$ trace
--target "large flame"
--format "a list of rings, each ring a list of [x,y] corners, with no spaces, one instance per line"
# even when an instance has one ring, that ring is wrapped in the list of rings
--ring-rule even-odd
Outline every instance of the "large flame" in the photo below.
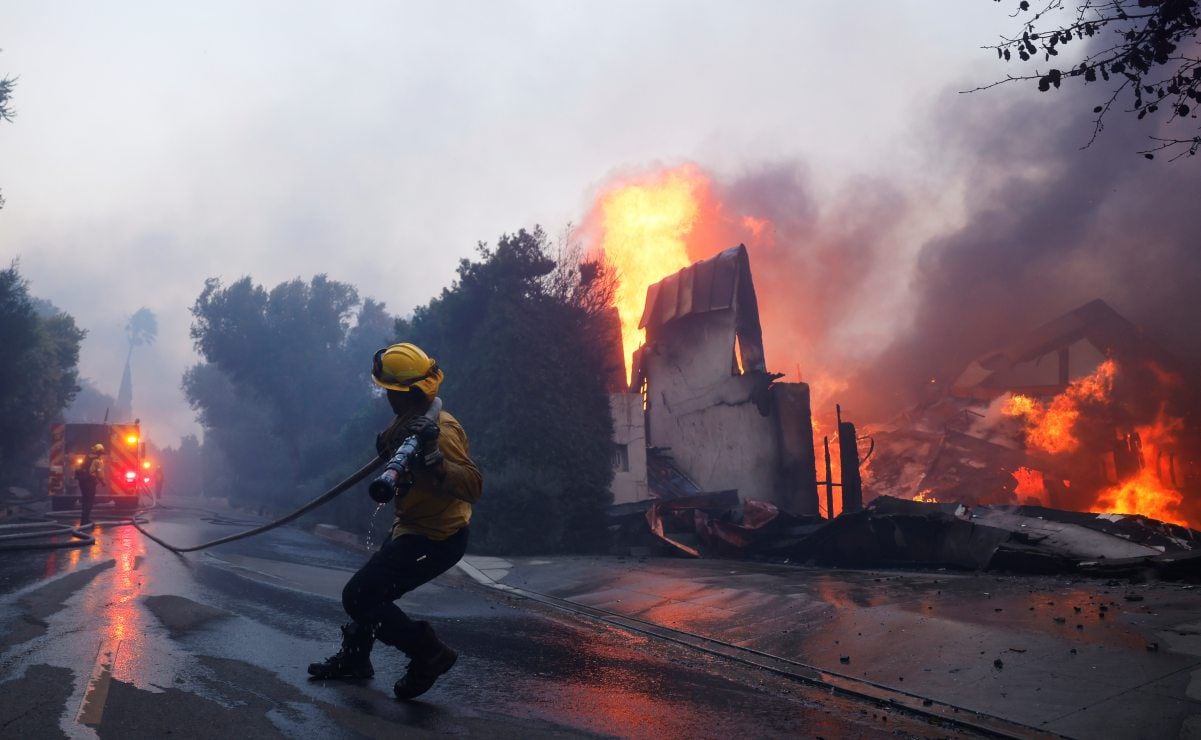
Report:
[[[1092,374],[1072,382],[1062,393],[1045,402],[1024,395],[1014,395],[1005,402],[1002,413],[1022,419],[1028,452],[1050,461],[1082,458],[1107,460],[1111,485],[1098,490],[1089,509],[1100,513],[1137,514],[1167,522],[1188,526],[1187,518],[1180,512],[1184,497],[1174,482],[1172,451],[1184,422],[1160,412],[1154,423],[1138,425],[1116,446],[1133,464],[1134,472],[1119,470],[1114,451],[1105,449],[1086,449],[1081,438],[1080,426],[1093,414],[1100,418],[1110,418],[1113,405],[1114,382],[1119,370],[1115,360],[1104,361]],[[1046,503],[1048,495],[1042,471],[1022,467],[1013,473],[1017,485],[1015,491],[1021,501],[1031,497]],[[1071,480],[1064,480],[1064,487],[1071,487]]]
[[[1112,359],[1104,362],[1091,374],[1072,382],[1064,391],[1045,404],[1027,396],[1015,395],[1010,398],[1003,410],[1006,415],[1025,417],[1027,424],[1026,432],[1028,444],[1050,454],[1071,453],[1079,449],[1080,442],[1074,432],[1084,404],[1105,402],[1112,390],[1117,365]]]
[[[700,209],[699,191],[707,185],[707,179],[693,166],[688,165],[629,182],[616,185],[603,194],[600,201],[601,248],[607,261],[616,269],[617,279],[614,300],[620,319],[627,377],[631,371],[632,354],[643,342],[643,332],[637,327],[643,312],[648,287],[669,275],[688,266],[690,261],[685,240],[695,225]]]
[[[805,380],[811,386],[819,477],[825,478],[821,442],[825,426],[831,430],[833,480],[840,481],[839,456],[833,412],[838,395],[849,389],[844,373],[832,372],[814,346],[814,325],[826,315],[819,292],[803,289],[797,273],[807,258],[822,260],[806,269],[834,269],[840,262],[833,256],[823,257],[815,234],[808,234],[806,243],[780,244],[776,224],[764,214],[748,211],[749,202],[722,200],[730,193],[698,166],[689,164],[634,176],[619,177],[601,191],[584,223],[583,232],[615,272],[614,302],[620,318],[625,365],[630,381],[633,353],[645,341],[644,332],[638,328],[649,286],[701,259],[742,242],[751,250],[761,323],[768,357],[779,364],[770,369],[784,371],[790,380]],[[840,511],[841,495],[835,495],[834,513]],[[827,507],[824,492],[820,495],[822,511]]]
[[[1168,418],[1161,414],[1153,425],[1136,427],[1141,466],[1137,473],[1102,491],[1097,500],[1098,510],[1109,513],[1136,513],[1166,522],[1189,526],[1189,522],[1179,513],[1184,498],[1180,492],[1164,481],[1171,481],[1170,459],[1165,453],[1165,448],[1170,448],[1183,425],[1182,420]]]

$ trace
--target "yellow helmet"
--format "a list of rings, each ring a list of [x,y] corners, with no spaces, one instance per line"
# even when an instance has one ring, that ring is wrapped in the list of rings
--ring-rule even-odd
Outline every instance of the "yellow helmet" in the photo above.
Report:
[[[91,452],[97,454],[104,454],[105,450],[104,446],[101,444],[96,444],[91,448]]]
[[[385,389],[397,391],[420,390],[431,402],[436,395],[444,376],[437,363],[418,347],[410,343],[399,343],[379,350],[374,355],[371,374],[374,382]]]

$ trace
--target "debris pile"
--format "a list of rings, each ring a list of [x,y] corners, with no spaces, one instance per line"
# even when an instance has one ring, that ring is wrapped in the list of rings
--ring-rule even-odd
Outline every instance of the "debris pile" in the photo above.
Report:
[[[1027,506],[970,506],[884,497],[875,498],[863,511],[844,514],[833,520],[785,514],[773,505],[752,500],[739,502],[735,491],[642,502],[612,513],[615,535],[626,547],[634,543],[666,555],[770,558],[824,566],[933,568],[1037,574],[1071,574],[1100,577],[1201,581],[1201,532],[1137,515],[1090,514]]]
[[[885,426],[870,430],[877,450],[866,470],[870,492],[924,501],[954,501],[969,504],[1032,504],[1051,509],[1139,514],[1185,526],[1201,524],[1201,439],[1195,418],[1201,402],[1190,371],[1102,301],[1093,301],[1036,329],[1009,347],[989,354],[972,363],[949,388]]]
[[[1075,573],[1100,576],[1127,576],[1151,572],[1162,578],[1201,580],[1201,532],[1139,516],[1071,512],[1032,506],[975,506],[920,502],[880,496],[863,511],[841,516],[795,546],[791,552],[796,559],[820,564],[859,567],[942,567],[973,570],[993,570],[1024,573]]]

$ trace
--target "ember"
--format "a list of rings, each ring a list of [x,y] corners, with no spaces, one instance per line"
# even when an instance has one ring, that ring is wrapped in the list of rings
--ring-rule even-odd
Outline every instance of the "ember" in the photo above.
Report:
[[[939,503],[937,498],[929,489],[925,489],[918,492],[913,498],[914,501],[929,503]]]

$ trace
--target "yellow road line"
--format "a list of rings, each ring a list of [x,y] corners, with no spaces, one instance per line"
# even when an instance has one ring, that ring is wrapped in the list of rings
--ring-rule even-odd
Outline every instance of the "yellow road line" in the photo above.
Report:
[[[111,641],[101,642],[77,717],[77,723],[94,727],[100,724],[108,696],[113,670],[121,643],[121,640]]]

